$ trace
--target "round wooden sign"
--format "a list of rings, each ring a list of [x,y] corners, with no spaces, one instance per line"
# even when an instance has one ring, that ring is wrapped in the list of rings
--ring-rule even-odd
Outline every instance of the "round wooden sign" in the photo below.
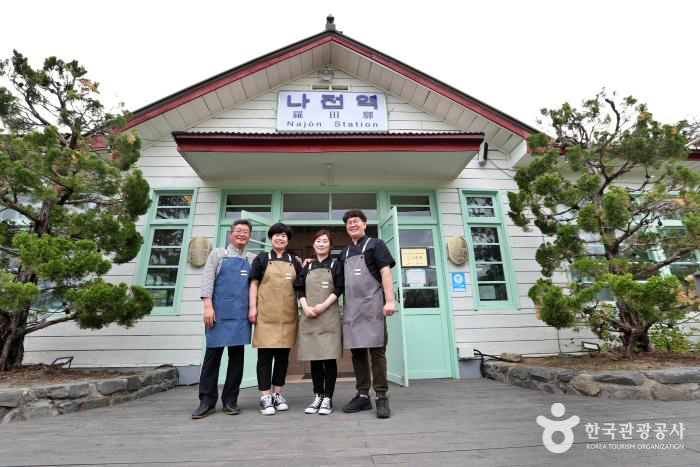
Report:
[[[448,253],[448,257],[451,262],[456,265],[462,265],[467,261],[468,257],[468,249],[466,241],[464,237],[460,236],[456,236],[449,238],[447,245]]]
[[[193,267],[201,267],[205,265],[209,254],[211,251],[211,242],[205,237],[200,236],[192,238],[189,244],[188,261]]]

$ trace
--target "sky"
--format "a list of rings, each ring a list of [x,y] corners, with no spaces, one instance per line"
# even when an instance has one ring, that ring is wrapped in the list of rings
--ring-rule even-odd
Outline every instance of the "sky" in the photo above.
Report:
[[[347,0],[342,2],[307,0],[297,2],[269,0],[247,1],[121,0],[117,2],[25,0],[3,3],[0,33],[0,58],[8,58],[16,48],[37,65],[49,55],[80,61],[99,84],[103,101],[110,108],[122,101],[132,111],[223,71],[324,30],[326,14],[333,13],[339,31],[432,76],[534,127],[541,107],[555,107],[566,101],[576,105],[604,87],[625,96],[633,95],[647,104],[657,120],[669,123],[682,119],[700,120],[700,67],[699,52],[700,2],[666,0],[662,2],[613,0],[565,1],[383,1]]]

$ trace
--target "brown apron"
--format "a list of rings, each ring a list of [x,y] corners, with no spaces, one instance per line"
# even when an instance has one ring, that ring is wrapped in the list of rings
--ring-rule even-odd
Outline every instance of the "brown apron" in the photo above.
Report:
[[[302,313],[300,320],[297,344],[298,360],[302,361],[338,359],[342,358],[342,352],[340,314],[340,309],[337,301],[332,304],[322,313],[314,318],[308,318]],[[320,267],[309,271],[305,279],[305,287],[306,299],[309,306],[314,306],[324,302],[335,289],[331,272],[335,259],[331,263],[331,269]]]
[[[294,347],[297,330],[297,302],[293,286],[296,276],[294,266],[289,262],[276,260],[272,262],[271,253],[268,253],[268,264],[258,289],[257,300],[257,321],[254,329],[252,345],[255,348],[290,348]],[[290,257],[290,262],[294,260]]]
[[[383,314],[384,298],[382,284],[375,279],[367,268],[364,257],[364,252],[370,240],[368,237],[363,246],[362,254],[347,258],[350,249],[346,250],[344,267],[345,281],[343,316],[343,345],[345,349],[382,347],[386,344],[385,331],[385,319]]]

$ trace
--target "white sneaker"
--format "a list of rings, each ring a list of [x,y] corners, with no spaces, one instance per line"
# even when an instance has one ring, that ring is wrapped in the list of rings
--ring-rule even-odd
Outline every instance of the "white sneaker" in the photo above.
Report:
[[[289,408],[283,396],[279,393],[276,393],[272,396],[274,407],[277,411],[285,411]]]
[[[328,415],[332,413],[333,409],[332,399],[328,397],[324,397],[322,401],[321,405],[318,411],[319,415]]]
[[[262,396],[260,402],[260,410],[263,415],[275,415],[276,411],[274,406],[273,397],[269,395],[265,396]]]
[[[305,409],[305,413],[310,414],[314,414],[318,412],[321,406],[323,398],[321,394],[315,394],[315,396],[313,402]]]

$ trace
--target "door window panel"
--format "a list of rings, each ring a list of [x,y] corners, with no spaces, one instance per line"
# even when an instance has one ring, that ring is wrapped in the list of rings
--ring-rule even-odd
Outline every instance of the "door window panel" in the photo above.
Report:
[[[430,199],[429,195],[390,195],[390,201],[391,205],[397,208],[398,217],[429,217],[432,215]]]
[[[428,266],[409,266],[402,263],[401,276],[403,287],[403,308],[436,308],[440,306],[439,301],[438,284],[433,236],[433,231],[429,229],[399,229],[399,241],[401,249],[425,249]]]

